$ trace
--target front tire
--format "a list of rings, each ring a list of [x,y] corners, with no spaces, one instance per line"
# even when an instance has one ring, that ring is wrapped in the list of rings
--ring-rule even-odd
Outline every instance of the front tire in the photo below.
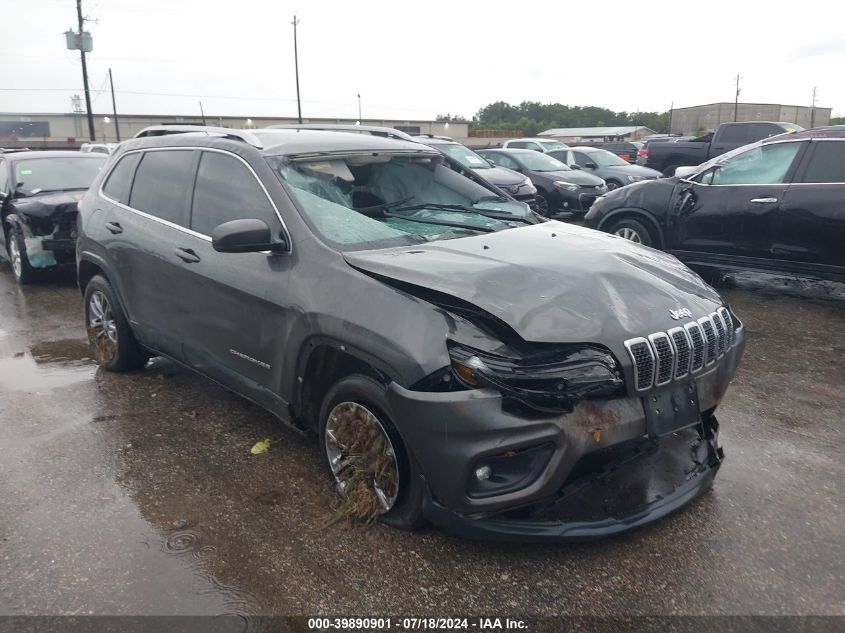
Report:
[[[549,218],[551,214],[547,197],[542,193],[538,192],[535,197],[535,211],[540,215],[544,217]]]
[[[107,279],[101,275],[95,275],[89,282],[85,289],[84,299],[86,326],[93,355],[102,368],[110,371],[121,372],[142,368],[146,361],[146,355],[136,340],[117,296]]]
[[[37,278],[37,274],[36,270],[32,268],[29,262],[24,237],[20,227],[14,224],[9,227],[7,234],[7,248],[9,259],[11,263],[13,275],[17,283],[21,285],[26,285],[35,282]]]
[[[614,190],[621,187],[622,186],[621,182],[614,180],[607,180],[606,182],[607,190],[610,191]]]
[[[653,246],[653,241],[651,235],[646,227],[640,222],[633,219],[627,218],[614,223],[608,230],[608,232],[633,242],[647,246]]]
[[[341,510],[351,517],[366,521],[378,520],[394,527],[409,530],[419,528],[424,522],[422,516],[423,485],[418,475],[418,470],[390,419],[385,387],[373,378],[360,374],[353,374],[338,381],[325,396],[320,413],[319,442],[324,461],[340,495],[345,498],[346,507]]]

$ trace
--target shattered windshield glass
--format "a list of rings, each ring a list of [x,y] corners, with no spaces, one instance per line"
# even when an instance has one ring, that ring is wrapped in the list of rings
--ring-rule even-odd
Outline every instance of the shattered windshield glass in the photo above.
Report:
[[[453,171],[439,155],[370,153],[363,154],[301,158],[271,157],[267,160],[280,180],[290,188],[307,222],[318,235],[345,251],[415,244],[440,239],[450,239],[512,228],[538,222],[527,206],[499,194]]]

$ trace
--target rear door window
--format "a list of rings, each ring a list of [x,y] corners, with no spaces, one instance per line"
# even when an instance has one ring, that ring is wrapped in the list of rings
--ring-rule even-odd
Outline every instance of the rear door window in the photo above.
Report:
[[[279,223],[271,202],[256,178],[246,166],[235,157],[215,152],[203,151],[201,157],[197,175],[191,214],[191,230],[209,236],[218,225],[231,220],[246,218],[263,220],[273,229],[279,228]]]
[[[111,199],[124,204],[128,204],[133,175],[141,157],[141,153],[136,152],[126,155],[119,159],[117,163],[109,175],[103,188],[103,193]]]
[[[193,172],[194,150],[183,150],[162,150],[145,152],[137,168],[131,192],[129,205],[133,208],[161,219],[185,227],[187,226],[188,207],[193,181]]]
[[[5,160],[0,159],[0,193],[7,193],[8,179],[7,165]]]
[[[799,180],[806,183],[845,183],[845,141],[817,141],[813,143],[814,148],[808,164]]]
[[[528,143],[519,141],[516,141],[508,143],[507,147],[512,148],[524,149],[528,147]]]

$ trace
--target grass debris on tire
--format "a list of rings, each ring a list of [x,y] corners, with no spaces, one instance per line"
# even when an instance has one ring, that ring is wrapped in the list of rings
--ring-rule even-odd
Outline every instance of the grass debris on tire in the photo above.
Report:
[[[343,504],[329,523],[334,524],[344,519],[366,523],[371,523],[391,509],[398,496],[399,488],[399,472],[394,448],[374,413],[367,408],[355,402],[344,402],[335,406],[329,416],[326,442],[333,443],[339,453],[332,468],[340,492],[344,498]]]

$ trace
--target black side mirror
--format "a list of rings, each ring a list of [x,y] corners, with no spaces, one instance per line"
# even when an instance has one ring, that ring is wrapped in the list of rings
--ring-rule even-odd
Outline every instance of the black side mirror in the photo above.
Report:
[[[597,164],[592,162],[589,162],[585,164],[585,167],[588,169],[597,169]]]
[[[572,163],[574,164],[569,165],[570,169],[575,170],[580,170],[582,169],[580,165],[576,163]]]
[[[270,228],[263,220],[255,219],[239,219],[219,224],[212,232],[212,245],[215,251],[226,253],[239,253],[268,251],[279,252],[288,250],[288,245],[284,239],[272,241]]]

